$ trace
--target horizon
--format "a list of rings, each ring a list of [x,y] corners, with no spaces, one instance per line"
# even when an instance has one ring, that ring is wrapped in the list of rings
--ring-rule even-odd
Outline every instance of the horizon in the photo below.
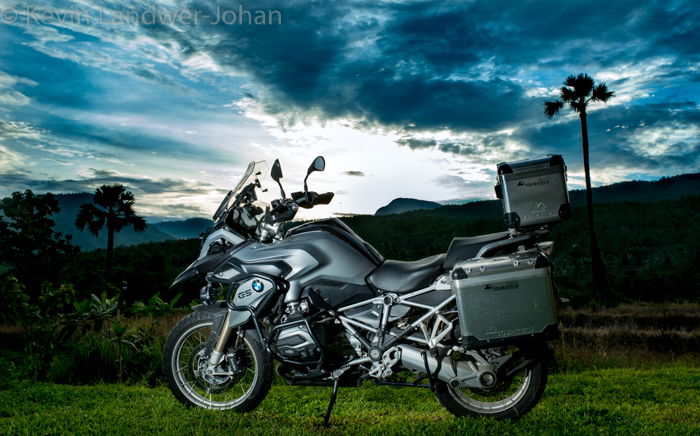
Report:
[[[474,198],[458,200],[436,201],[425,199],[406,197],[396,197],[385,204],[378,207],[375,211],[367,213],[349,213],[335,212],[329,216],[341,218],[351,216],[374,216],[378,210],[389,205],[396,200],[415,200],[436,203],[441,207],[446,206],[459,206],[477,202],[492,201],[499,200],[492,194],[492,198]],[[604,188],[625,183],[655,183],[665,179],[670,179],[687,176],[699,176],[700,172],[692,172],[660,177],[660,178],[652,180],[627,180],[610,184],[597,186],[593,188],[593,193],[598,188]],[[142,215],[149,224],[158,224],[168,222],[180,222],[193,219],[202,219],[211,221],[211,214],[208,216],[187,216],[175,219],[166,217],[158,216]],[[69,196],[73,195],[80,196],[94,195],[88,192],[71,192],[67,193],[57,192],[50,192],[56,196]],[[568,189],[569,193],[574,192],[584,192],[586,188]],[[138,199],[136,199],[135,209],[138,213]],[[301,217],[301,220],[316,219]]]
[[[584,188],[579,120],[569,109],[550,121],[542,114],[542,102],[556,98],[566,76],[585,72],[617,93],[606,105],[592,104],[588,115],[593,186],[626,181],[648,181],[696,172],[700,166],[700,117],[697,82],[700,60],[700,45],[691,30],[700,19],[700,10],[690,0],[658,5],[652,2],[483,3],[395,2],[313,4],[299,1],[270,1],[219,3],[191,1],[187,8],[160,1],[143,7],[117,3],[39,0],[23,6],[0,1],[0,196],[30,188],[36,192],[91,192],[102,184],[122,183],[135,194],[141,215],[171,220],[209,216],[252,160],[281,160],[286,191],[299,190],[307,166],[316,155],[326,156],[327,171],[309,177],[309,189],[337,193],[332,204],[299,214],[303,220],[343,214],[369,214],[400,197],[439,202],[492,198],[496,163],[561,153],[568,167],[570,191]]]

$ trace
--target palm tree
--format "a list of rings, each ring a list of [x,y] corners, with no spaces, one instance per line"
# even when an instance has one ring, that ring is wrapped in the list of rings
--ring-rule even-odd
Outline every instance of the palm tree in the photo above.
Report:
[[[586,110],[589,102],[606,102],[614,96],[614,92],[608,90],[605,83],[594,84],[594,80],[586,74],[580,74],[576,76],[568,76],[561,89],[560,100],[553,101],[544,103],[544,114],[550,119],[562,109],[565,103],[579,115],[581,126],[583,157],[585,176],[587,209],[590,239],[594,293],[596,299],[599,303],[603,294],[607,295],[609,288],[604,264],[602,260],[595,233],[589,158],[589,148],[587,126],[587,114]]]
[[[111,275],[115,232],[121,231],[125,226],[132,225],[135,232],[144,231],[147,225],[144,218],[136,215],[132,207],[135,202],[133,194],[125,189],[121,184],[110,185],[103,185],[96,189],[92,203],[83,204],[80,208],[75,224],[78,229],[82,231],[86,226],[91,234],[98,236],[101,230],[106,227],[108,236],[107,253],[107,273]]]

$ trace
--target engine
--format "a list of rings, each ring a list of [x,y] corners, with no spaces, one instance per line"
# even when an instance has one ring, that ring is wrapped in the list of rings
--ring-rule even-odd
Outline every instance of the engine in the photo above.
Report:
[[[278,329],[271,347],[274,352],[281,358],[305,363],[320,360],[321,348],[309,330],[309,324],[304,320],[300,321],[290,323]]]
[[[280,324],[274,332],[271,348],[282,360],[288,360],[297,363],[309,363],[318,362],[321,357],[321,348],[324,344],[325,336],[323,326],[309,320],[309,304],[305,300],[300,303],[291,303],[286,306],[284,316],[282,316]]]
[[[327,365],[335,365],[346,360],[346,356],[351,356],[353,352],[343,334],[339,325],[335,325],[333,318],[327,317],[316,308],[310,305],[307,300],[303,300],[299,303],[289,303],[285,309],[285,314],[272,332],[273,338],[271,345],[272,351],[283,361],[290,364],[303,366],[320,364],[325,367]]]

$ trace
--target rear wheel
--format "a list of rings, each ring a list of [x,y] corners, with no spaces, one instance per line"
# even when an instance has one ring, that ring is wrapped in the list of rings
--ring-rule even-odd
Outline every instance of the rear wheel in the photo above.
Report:
[[[196,406],[209,409],[231,409],[242,412],[251,411],[263,400],[269,390],[272,379],[272,364],[270,356],[264,352],[260,343],[256,336],[241,330],[232,332],[228,342],[223,360],[213,371],[208,368],[208,357],[206,349],[210,336],[213,323],[213,317],[207,313],[196,312],[187,316],[174,327],[166,341],[163,354],[164,371],[169,387],[177,399],[187,406]]]
[[[435,395],[444,407],[453,414],[457,416],[488,416],[498,419],[519,418],[531,410],[541,398],[547,382],[548,371],[547,367],[548,349],[545,344],[521,349],[511,348],[486,349],[484,354],[492,359],[502,361],[509,359],[497,370],[497,381],[494,386],[488,389],[454,388],[441,381],[436,382]]]

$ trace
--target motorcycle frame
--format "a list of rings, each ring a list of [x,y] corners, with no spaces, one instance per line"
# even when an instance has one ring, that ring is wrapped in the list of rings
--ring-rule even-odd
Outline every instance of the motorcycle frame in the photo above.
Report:
[[[351,367],[375,361],[381,361],[383,355],[401,340],[405,339],[427,345],[428,349],[443,348],[448,355],[453,349],[469,355],[479,363],[487,363],[480,352],[459,346],[450,348],[440,342],[454,329],[454,320],[449,320],[440,312],[446,307],[457,300],[453,293],[435,305],[422,304],[410,300],[435,291],[450,291],[452,280],[449,273],[438,276],[430,286],[404,294],[379,290],[379,295],[336,309],[324,306],[323,301],[316,305],[324,313],[328,313],[341,324],[346,334],[356,339],[364,349],[366,355],[349,360],[330,374],[333,381]],[[260,301],[254,306],[235,306],[232,301],[232,291],[236,288],[232,286],[226,294],[226,304],[231,311],[250,311],[253,324],[267,352],[272,353],[270,346],[278,330],[296,325],[305,325],[309,335],[318,343],[308,319],[283,323],[264,329],[258,318],[270,307]],[[392,334],[390,318],[392,308],[395,304],[426,311],[420,317],[405,327],[397,334]],[[493,251],[515,243],[522,243],[539,237],[546,233],[542,231],[536,231],[523,234],[515,235],[507,240],[494,242],[484,245],[477,254],[477,258],[486,257]],[[370,305],[382,306],[378,327],[355,319],[346,312]],[[319,360],[297,361],[276,356],[279,361],[292,364],[320,368],[325,357],[322,349]],[[374,334],[374,339],[371,344],[357,329]],[[434,316],[436,320],[430,330],[430,321]],[[413,334],[418,329],[423,337]],[[280,286],[281,290],[288,291],[285,286]],[[224,323],[221,335],[227,326]],[[264,276],[273,280],[273,276]],[[268,335],[263,335],[266,329]]]
[[[434,306],[419,303],[409,300],[434,291],[450,290],[450,280],[447,275],[442,275],[436,279],[435,283],[427,287],[405,294],[390,292],[339,308],[331,313],[340,323],[348,334],[357,339],[367,352],[373,349],[378,349],[382,354],[408,335],[419,328],[424,338],[413,335],[406,339],[426,344],[431,348],[439,346],[441,342],[453,329],[453,323],[438,312],[456,300],[455,296],[451,295]],[[232,311],[246,311],[250,312],[255,329],[265,345],[266,351],[271,353],[270,346],[276,332],[284,328],[296,325],[305,325],[310,336],[316,340],[307,318],[271,326],[266,335],[258,319],[261,313],[253,307],[247,306],[234,306],[227,295],[226,304],[228,309]],[[421,309],[426,311],[422,316],[404,328],[402,332],[396,335],[387,330],[390,325],[391,308],[396,305],[401,305]],[[357,320],[342,313],[368,305],[381,305],[380,325],[376,327]],[[332,378],[338,377],[350,367],[373,361],[369,356],[352,359],[333,372]],[[281,358],[280,361],[299,365],[321,365],[323,358],[323,350],[320,360],[308,361],[297,361]],[[377,339],[377,344],[370,343],[355,327],[374,334]],[[430,332],[425,322],[435,315],[437,320]],[[232,329],[227,323],[223,323],[219,337],[226,336],[226,330]]]
[[[335,319],[340,322],[346,332],[357,340],[368,354],[375,349],[380,352],[379,359],[399,341],[419,328],[424,338],[412,335],[406,339],[426,344],[431,348],[441,345],[441,341],[454,329],[453,322],[444,317],[440,312],[457,298],[453,294],[434,306],[419,303],[409,300],[431,292],[450,289],[450,282],[446,274],[437,278],[433,285],[406,294],[386,293],[343,307],[331,312]],[[422,316],[404,328],[400,334],[393,334],[387,329],[391,323],[389,319],[393,305],[402,305],[426,311]],[[382,305],[382,311],[378,328],[342,314],[367,305]],[[352,367],[374,361],[368,355],[349,360],[331,373],[331,379],[335,380]],[[276,330],[300,323],[300,321],[288,322],[271,328],[266,342],[268,346],[272,339]],[[376,335],[376,344],[370,343],[355,327]],[[436,319],[430,332],[424,321],[429,320],[435,315]],[[282,362],[312,364],[319,364],[319,361],[307,362],[298,362],[281,359]],[[314,337],[308,323],[304,320],[310,335]],[[481,361],[481,355],[476,358]]]
[[[438,313],[457,298],[453,295],[449,296],[435,306],[409,301],[414,298],[439,289],[435,284],[425,288],[405,294],[385,293],[380,296],[339,308],[337,317],[347,332],[357,339],[366,349],[377,348],[384,350],[388,349],[412,332],[420,327],[425,339],[410,337],[410,339],[426,343],[432,348],[437,346],[444,337],[453,329],[452,323]],[[391,310],[393,305],[401,305],[425,310],[426,312],[416,320],[404,328],[402,332],[396,335],[387,330]],[[375,327],[341,314],[343,313],[369,304],[382,306],[382,312],[379,326]],[[423,322],[438,314],[437,319],[446,325],[445,329],[439,330],[439,322],[434,325],[432,333],[428,333],[427,327]],[[377,344],[373,345],[366,341],[354,327],[357,327],[375,334],[377,338]],[[437,278],[437,283],[443,281],[447,283],[444,276]],[[391,338],[386,338],[387,333]]]

